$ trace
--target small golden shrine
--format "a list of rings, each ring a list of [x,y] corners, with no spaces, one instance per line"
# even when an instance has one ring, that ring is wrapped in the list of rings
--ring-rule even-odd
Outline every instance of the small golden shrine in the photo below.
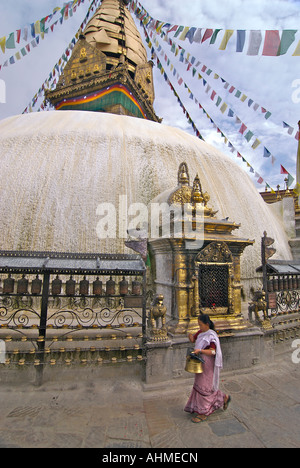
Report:
[[[129,11],[126,6],[130,2],[123,0],[104,0],[81,34],[73,50],[72,55],[65,67],[55,90],[48,90],[45,94],[46,101],[50,102],[57,110],[82,110],[100,112],[107,112],[120,115],[127,115],[161,122],[154,112],[153,105],[155,97],[153,79],[153,62],[147,60],[147,53],[139,33]]]
[[[198,329],[197,318],[201,312],[209,314],[216,325],[218,331],[238,330],[246,328],[248,324],[241,314],[241,290],[240,263],[241,255],[247,246],[253,245],[254,241],[237,237],[232,233],[241,226],[226,219],[218,220],[216,216],[217,212],[207,206],[210,199],[209,193],[203,191],[200,180],[197,174],[191,186],[188,168],[186,163],[182,163],[179,168],[178,175],[178,185],[176,189],[169,192],[165,192],[156,198],[154,202],[171,208],[171,214],[170,218],[171,227],[169,236],[165,235],[149,240],[151,252],[154,259],[155,281],[157,293],[164,295],[164,302],[167,308],[167,320],[168,332],[172,334],[181,334]],[[164,224],[169,222],[163,214],[159,232],[163,234]],[[202,214],[201,219],[196,220],[196,209]],[[179,215],[185,210],[184,216]],[[181,236],[179,227],[182,227]]]

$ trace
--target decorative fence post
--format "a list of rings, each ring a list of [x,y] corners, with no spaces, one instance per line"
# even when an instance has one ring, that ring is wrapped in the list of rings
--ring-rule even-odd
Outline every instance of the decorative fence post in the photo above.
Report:
[[[45,341],[46,337],[47,321],[48,304],[49,296],[50,273],[46,271],[44,274],[42,295],[41,308],[41,312],[39,330],[39,337],[37,341],[38,351],[38,355],[40,359],[40,363],[36,368],[36,385],[40,386],[42,384],[44,364]]]

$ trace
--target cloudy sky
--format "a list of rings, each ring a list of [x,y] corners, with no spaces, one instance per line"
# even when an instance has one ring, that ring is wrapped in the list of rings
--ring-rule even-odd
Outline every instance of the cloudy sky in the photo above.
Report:
[[[194,65],[201,61],[194,76],[172,51],[169,45],[159,37],[156,38],[161,47],[158,57],[190,116],[206,141],[228,154],[247,171],[259,190],[263,190],[266,182],[275,189],[278,183],[283,189],[285,176],[279,173],[282,164],[292,176],[296,177],[297,142],[294,137],[300,117],[300,56],[292,56],[300,39],[300,30],[287,53],[279,57],[262,56],[262,46],[257,56],[247,56],[248,41],[251,30],[261,30],[263,38],[266,30],[299,29],[300,0],[211,0],[186,0],[182,1],[162,0],[142,0],[141,3],[153,18],[173,24],[201,28],[203,32],[208,28],[235,31],[225,50],[219,49],[224,33],[220,32],[214,45],[208,40],[200,44],[174,38],[174,32],[169,33],[169,37],[185,50],[185,57],[190,53],[189,58],[195,57]],[[23,112],[65,50],[86,14],[91,0],[86,0],[74,15],[48,35],[25,57],[0,71],[0,79],[5,81],[6,89],[5,103],[0,97],[0,119]],[[51,13],[55,7],[62,7],[65,3],[60,0],[0,0],[0,38],[25,27]],[[155,111],[163,120],[163,124],[179,127],[192,134],[193,130],[156,65],[154,72],[156,96]],[[242,53],[236,53],[236,30],[246,30],[246,46]],[[245,164],[230,148],[208,118],[207,114],[249,164]],[[19,49],[9,50],[4,55],[0,49],[0,64],[2,64],[27,43],[21,40]],[[216,105],[217,96],[229,106],[223,114]],[[283,120],[294,128],[291,137],[283,127]],[[244,103],[235,96],[237,90],[246,95],[247,99]],[[261,111],[261,106],[271,112],[271,116],[267,121]],[[250,129],[254,136],[249,143],[243,138]],[[268,149],[275,158],[263,158],[264,148]],[[262,143],[255,149],[251,149],[256,137]],[[242,122],[247,128],[244,136],[239,132]],[[263,184],[257,184],[257,173],[265,180]],[[203,66],[212,71],[209,75],[202,71]],[[178,84],[179,75],[187,86]],[[217,75],[231,85],[224,88],[224,82]],[[248,106],[248,98],[253,100],[253,106]],[[176,77],[171,69],[171,64],[177,71]],[[202,111],[197,103],[201,103],[206,112]],[[232,86],[236,89],[233,93],[228,92]],[[258,110],[254,110],[254,104],[259,104]],[[250,172],[249,165],[254,169],[255,173]],[[166,55],[169,60],[169,66],[165,61]],[[228,117],[229,109],[234,116]],[[215,90],[215,99],[210,98]],[[203,77],[207,84],[203,86]],[[143,31],[139,28],[143,38]]]

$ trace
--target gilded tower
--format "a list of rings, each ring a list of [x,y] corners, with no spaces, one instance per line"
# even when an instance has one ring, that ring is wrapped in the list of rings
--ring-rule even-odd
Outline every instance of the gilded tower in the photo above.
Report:
[[[109,113],[132,116],[160,122],[153,109],[154,96],[153,73],[153,62],[147,60],[147,54],[140,35],[126,6],[129,2],[125,0],[103,0],[101,5],[80,36],[72,52],[72,56],[65,67],[55,90],[46,92],[46,99],[58,110],[83,110]]]

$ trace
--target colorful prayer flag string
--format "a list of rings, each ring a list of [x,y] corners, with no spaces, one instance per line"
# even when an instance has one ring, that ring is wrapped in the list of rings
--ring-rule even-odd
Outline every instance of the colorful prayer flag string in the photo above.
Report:
[[[180,62],[186,62],[188,66],[187,71],[192,72],[194,78],[197,75],[204,80],[203,76],[204,72],[207,76],[212,77],[216,80],[220,79],[224,86],[224,90],[228,90],[229,93],[240,101],[245,103],[254,111],[260,111],[266,121],[273,115],[270,111],[258,103],[253,99],[237,88],[205,64],[202,64],[201,70],[197,73],[197,69],[202,62],[193,56],[186,50],[180,46],[172,39],[168,37],[168,32],[162,31],[161,30],[160,35],[171,48],[171,51],[177,58],[180,50]],[[299,131],[285,122],[281,120],[281,127],[289,129],[286,134],[293,137],[298,141],[299,139]],[[220,106],[220,97],[216,99],[216,105]],[[231,113],[230,117],[234,116],[233,110],[229,110]],[[239,124],[239,119],[237,118]]]
[[[232,37],[236,38],[235,52],[239,53],[246,52],[247,55],[252,56],[260,54],[264,56],[276,57],[281,56],[287,53],[295,42],[298,30],[267,30],[221,29],[179,25],[175,25],[152,18],[145,8],[137,1],[131,0],[130,7],[139,19],[149,26],[149,24],[159,33],[165,28],[168,33],[174,34],[174,37],[182,41],[189,40],[190,43],[206,44],[212,45],[217,44],[217,38],[221,36],[221,42],[218,49],[225,52],[229,43],[232,43]],[[300,39],[295,49],[292,56],[300,56]]]
[[[155,50],[145,27],[143,28],[146,38],[146,42],[151,50],[152,56],[156,56],[158,67],[161,71],[161,73],[164,77],[165,80],[169,85],[174,94],[182,108],[190,123],[197,136],[197,131],[200,133],[197,128],[179,97],[179,96],[165,71],[161,62]],[[264,180],[260,175],[236,149],[226,136],[217,126],[200,103],[198,103],[200,108],[205,114],[211,123],[217,131],[224,139],[230,149],[232,153],[237,151],[237,156],[242,159],[243,162],[246,163],[248,168],[249,168],[250,172],[254,174],[259,184],[263,184]],[[178,82],[180,84],[184,83],[186,89],[191,93],[188,87],[184,82],[182,78],[177,74]],[[166,60],[169,67],[171,64],[170,60]],[[162,55],[167,56],[161,48]],[[268,187],[271,187],[268,183]]]
[[[16,33],[10,33],[7,39],[5,36],[0,39],[0,48],[4,54],[7,49],[15,49],[22,40],[25,42],[30,38],[31,40],[27,43],[11,57],[4,61],[2,65],[0,63],[0,70],[8,66],[16,63],[32,51],[31,50],[39,45],[43,39],[59,25],[61,25],[76,12],[78,7],[86,0],[75,0],[68,3],[62,8],[58,7],[54,9],[52,14],[48,15],[41,20],[17,30]],[[46,22],[50,23],[58,11],[60,11],[62,17],[46,27]]]
[[[81,29],[85,26],[93,9],[98,7],[102,0],[92,0],[91,4],[86,15],[77,32],[70,42],[68,48],[64,52],[59,60],[54,66],[48,77],[46,79],[23,112],[24,113],[32,112],[37,102],[42,95],[44,95],[44,88],[54,87],[57,82],[57,77],[59,78],[60,74],[62,73],[65,66],[69,59],[71,50],[75,45],[79,37]],[[43,101],[37,111],[43,110],[47,109]],[[82,4],[84,0],[81,0]]]

